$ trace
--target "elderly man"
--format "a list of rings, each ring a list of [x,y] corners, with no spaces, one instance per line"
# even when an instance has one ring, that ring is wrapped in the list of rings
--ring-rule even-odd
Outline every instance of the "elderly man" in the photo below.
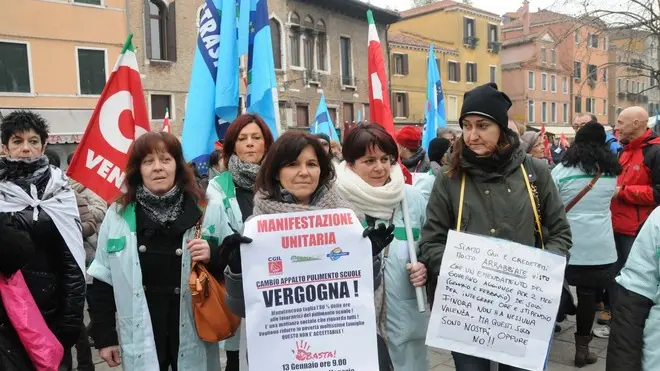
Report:
[[[593,114],[583,113],[585,114],[578,114],[575,118],[572,126],[575,132],[576,132],[585,125],[590,122],[598,122],[597,117]],[[614,135],[606,132],[606,142],[609,146],[611,151],[615,154],[617,154],[621,151],[623,147],[619,143]]]

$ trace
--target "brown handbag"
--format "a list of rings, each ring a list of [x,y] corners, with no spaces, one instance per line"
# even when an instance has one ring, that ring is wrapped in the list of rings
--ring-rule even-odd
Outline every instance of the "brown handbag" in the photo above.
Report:
[[[565,212],[567,213],[586,195],[594,186],[601,176],[602,174],[600,170],[599,170],[591,181],[567,204],[565,208]]]
[[[192,262],[191,267],[191,273],[189,279],[189,285],[192,296],[192,306],[197,334],[203,340],[207,342],[218,342],[229,338],[235,335],[240,325],[240,318],[231,312],[226,303],[226,290],[223,282],[218,280],[210,274],[204,264],[197,262]],[[196,225],[195,239],[201,238],[201,224],[202,216]]]

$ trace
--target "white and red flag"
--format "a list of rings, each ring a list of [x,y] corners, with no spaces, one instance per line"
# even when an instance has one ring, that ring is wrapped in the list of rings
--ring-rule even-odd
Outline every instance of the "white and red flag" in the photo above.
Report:
[[[93,191],[107,202],[113,202],[120,194],[125,175],[125,169],[128,158],[128,151],[134,139],[150,130],[149,122],[137,60],[132,42],[132,33],[128,38],[99,99],[80,143],[77,148],[67,171],[67,175]]]
[[[169,114],[169,110],[167,107],[164,119],[163,124],[161,131],[164,132],[171,133],[171,127]]]

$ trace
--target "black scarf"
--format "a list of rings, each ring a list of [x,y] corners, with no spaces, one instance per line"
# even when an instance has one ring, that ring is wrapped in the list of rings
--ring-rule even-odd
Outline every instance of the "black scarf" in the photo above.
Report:
[[[488,173],[497,173],[509,163],[513,154],[519,148],[520,141],[517,135],[507,135],[509,145],[504,150],[495,152],[489,156],[479,156],[466,145],[464,145],[461,155],[464,160],[481,170]]]
[[[426,154],[426,152],[423,147],[420,146],[416,151],[410,158],[401,160],[405,167],[409,169],[415,169],[420,162],[424,161]]]
[[[49,161],[47,156],[39,156],[41,157],[26,159],[14,159],[7,157],[0,157],[0,181],[12,182],[22,188],[26,193],[30,194],[30,185],[35,184],[40,198],[47,185],[50,178],[50,168]]]
[[[156,222],[162,223],[175,221],[181,214],[183,210],[184,195],[182,190],[177,186],[175,184],[174,188],[162,196],[155,195],[143,185],[139,185],[136,194],[137,201],[143,209],[149,218]]]

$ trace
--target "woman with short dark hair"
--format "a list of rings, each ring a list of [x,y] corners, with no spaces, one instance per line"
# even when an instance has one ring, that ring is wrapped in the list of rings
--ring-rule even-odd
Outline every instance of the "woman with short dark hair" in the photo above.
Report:
[[[575,335],[576,352],[574,361],[577,368],[597,362],[597,355],[588,351],[597,303],[597,296],[612,283],[616,273],[615,266],[617,255],[614,239],[610,206],[616,187],[616,177],[622,172],[622,167],[605,142],[606,134],[603,126],[594,121],[585,125],[577,132],[574,144],[567,149],[560,162],[552,171],[552,176],[564,204],[574,206],[566,213],[572,232],[572,240],[571,255],[566,272],[566,279],[569,284],[576,287],[578,301],[576,317],[577,327]],[[582,198],[576,198],[587,188]]]
[[[348,201],[364,216],[363,222],[367,227],[397,230],[401,232],[395,234],[382,255],[384,284],[376,294],[376,302],[377,324],[381,334],[386,340],[395,371],[428,371],[427,349],[425,343],[428,315],[419,313],[414,287],[423,287],[426,281],[426,268],[418,263],[414,268],[410,263],[410,259],[405,226],[404,211],[409,214],[410,226],[415,239],[419,239],[419,231],[425,220],[424,214],[426,201],[419,191],[405,184],[401,166],[397,163],[398,151],[396,141],[378,124],[364,124],[351,129],[343,142],[343,155],[345,161],[337,166],[337,187],[342,197]],[[407,200],[408,210],[403,209],[404,196]]]
[[[208,202],[203,190],[198,186],[192,169],[185,162],[179,140],[173,135],[163,132],[144,133],[130,147],[124,183],[126,191],[108,211],[100,230],[96,255],[88,271],[94,279],[91,294],[90,309],[95,345],[101,357],[111,368],[123,363],[123,369],[128,371],[157,369],[164,370],[194,371],[201,370],[216,371],[220,369],[218,343],[205,343],[197,336],[192,310],[192,299],[188,283],[192,261],[207,265],[209,272],[216,277],[221,277],[223,268],[219,258],[219,242],[231,233],[223,206],[218,202]],[[115,311],[120,321],[116,324]]]
[[[290,131],[285,133],[276,141],[264,160],[257,178],[254,211],[253,215],[286,213],[313,210],[344,208],[354,209],[360,218],[359,210],[342,199],[333,185],[335,171],[330,159],[316,137],[304,132]],[[240,242],[249,243],[250,239],[236,234],[233,239],[229,238],[223,243],[221,256],[228,261],[228,269],[224,272],[227,291],[227,303],[233,312],[245,318],[245,305],[243,297],[242,270],[240,255]],[[374,278],[376,288],[380,283],[380,261],[377,257],[382,249],[387,246],[392,230],[366,228],[364,236],[371,239],[374,262]],[[382,357],[380,370],[390,370],[384,343],[379,341],[379,353]]]

